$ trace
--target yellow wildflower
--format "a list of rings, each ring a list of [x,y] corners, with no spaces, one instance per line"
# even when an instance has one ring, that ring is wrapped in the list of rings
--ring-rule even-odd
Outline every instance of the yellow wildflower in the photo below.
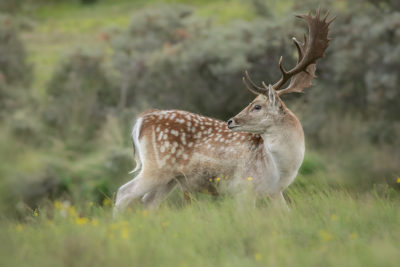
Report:
[[[19,223],[16,225],[16,231],[18,232],[22,232],[23,230],[23,225]]]
[[[353,232],[350,234],[350,239],[354,240],[358,238],[358,237],[357,233]]]
[[[88,223],[88,219],[84,217],[79,217],[75,219],[75,223],[79,225],[83,225],[87,223]]]
[[[262,255],[259,253],[255,253],[254,255],[254,259],[257,261],[261,261],[262,259]]]
[[[325,241],[329,241],[333,239],[333,236],[325,230],[321,230],[319,233],[320,238]]]
[[[254,179],[252,177],[248,177],[247,179],[248,181],[252,181]]]
[[[34,209],[33,215],[34,217],[38,217],[39,215],[37,208],[35,211]]]
[[[211,177],[209,180],[209,182],[212,182],[213,181]]]
[[[130,236],[130,232],[128,228],[127,227],[123,227],[121,230],[120,234],[123,239],[128,239]]]
[[[54,204],[54,208],[57,210],[61,210],[63,208],[63,204],[59,201],[55,201]]]
[[[336,214],[332,214],[331,217],[332,222],[333,221],[337,221],[338,220],[338,216]]]
[[[397,183],[400,183],[400,177],[397,178]]]
[[[218,177],[216,178],[215,179],[216,182],[220,181],[220,177]]]
[[[229,176],[225,176],[225,180],[228,180],[229,178]]]
[[[103,201],[103,205],[106,206],[106,207],[111,206],[112,202],[109,198],[105,198]]]
[[[89,203],[89,207],[92,207],[94,205],[93,201],[90,201]]]

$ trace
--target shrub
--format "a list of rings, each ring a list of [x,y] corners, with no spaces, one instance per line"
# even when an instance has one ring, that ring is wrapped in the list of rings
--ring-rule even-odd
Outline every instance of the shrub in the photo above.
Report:
[[[339,15],[331,27],[331,35],[333,39],[325,57],[319,64],[319,73],[316,86],[311,89],[313,94],[306,94],[309,109],[308,114],[304,117],[306,121],[306,131],[318,139],[321,128],[330,123],[329,119],[334,113],[339,115],[352,114],[368,123],[366,129],[353,129],[360,135],[362,134],[374,143],[385,143],[398,144],[398,137],[400,133],[400,105],[396,104],[400,101],[400,91],[397,87],[400,75],[400,52],[398,44],[400,40],[399,22],[400,16],[396,1],[347,1],[342,4],[346,6],[335,5],[336,1],[330,1],[327,5],[335,8],[331,13]],[[317,6],[317,1],[311,0],[296,7],[304,10]]]
[[[108,110],[116,105],[118,94],[108,75],[102,66],[102,56],[96,54],[80,50],[72,53],[61,62],[56,70],[47,86],[48,100],[43,115],[45,123],[50,126],[56,136],[63,138],[68,137],[67,143],[74,143],[81,144],[93,136],[95,132],[101,124]]]
[[[182,6],[164,6],[156,9],[145,10],[133,16],[130,28],[112,39],[112,45],[115,50],[114,63],[126,79],[127,95],[127,104],[131,106],[141,106],[143,101],[153,107],[164,108],[180,108],[222,118],[227,118],[235,113],[248,103],[251,96],[244,88],[240,80],[244,70],[248,68],[256,80],[261,80],[272,81],[278,78],[277,60],[281,54],[291,63],[291,56],[294,48],[287,42],[291,39],[286,37],[287,32],[283,31],[282,24],[272,23],[265,20],[259,20],[252,22],[235,22],[227,26],[214,25],[212,21],[196,17],[189,8]],[[271,65],[275,68],[266,68]]]
[[[9,110],[15,108],[27,92],[26,88],[29,88],[32,76],[32,68],[27,62],[25,48],[19,37],[15,26],[13,20],[10,16],[2,15],[0,13],[0,89],[0,110]]]

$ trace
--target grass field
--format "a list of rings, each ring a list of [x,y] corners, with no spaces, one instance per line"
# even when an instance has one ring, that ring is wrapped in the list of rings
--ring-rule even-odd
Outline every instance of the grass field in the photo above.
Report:
[[[262,202],[255,207],[237,204],[235,199],[227,197],[214,201],[207,198],[196,201],[191,206],[183,206],[172,200],[165,203],[158,212],[150,212],[136,207],[118,220],[112,220],[109,202],[104,209],[89,203],[76,207],[60,202],[50,203],[44,208],[34,211],[29,219],[23,223],[2,222],[0,233],[1,237],[0,266],[215,266],[398,266],[400,255],[398,248],[400,241],[400,209],[398,204],[399,198],[389,193],[383,196],[373,193],[354,195],[343,191],[310,189],[304,190],[294,185],[289,192],[290,200],[290,212],[286,212]]]

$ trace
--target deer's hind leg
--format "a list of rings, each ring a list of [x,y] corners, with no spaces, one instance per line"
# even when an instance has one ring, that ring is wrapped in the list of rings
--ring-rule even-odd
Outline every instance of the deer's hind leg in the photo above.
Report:
[[[147,193],[155,190],[160,186],[166,185],[161,180],[153,177],[153,175],[146,175],[143,170],[139,175],[129,182],[124,185],[120,187],[117,193],[116,198],[114,209],[114,216],[117,216],[121,212],[127,208],[127,207],[132,201],[141,197]]]
[[[142,202],[146,208],[157,209],[161,203],[169,194],[176,186],[177,183],[176,180],[172,180],[166,184],[160,185],[152,191],[149,192],[144,195],[142,199]]]

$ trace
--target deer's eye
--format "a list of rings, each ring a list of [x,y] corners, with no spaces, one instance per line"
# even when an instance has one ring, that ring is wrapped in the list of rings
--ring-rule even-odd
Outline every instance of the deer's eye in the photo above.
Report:
[[[254,110],[261,110],[261,106],[259,105],[255,105],[253,109]]]

